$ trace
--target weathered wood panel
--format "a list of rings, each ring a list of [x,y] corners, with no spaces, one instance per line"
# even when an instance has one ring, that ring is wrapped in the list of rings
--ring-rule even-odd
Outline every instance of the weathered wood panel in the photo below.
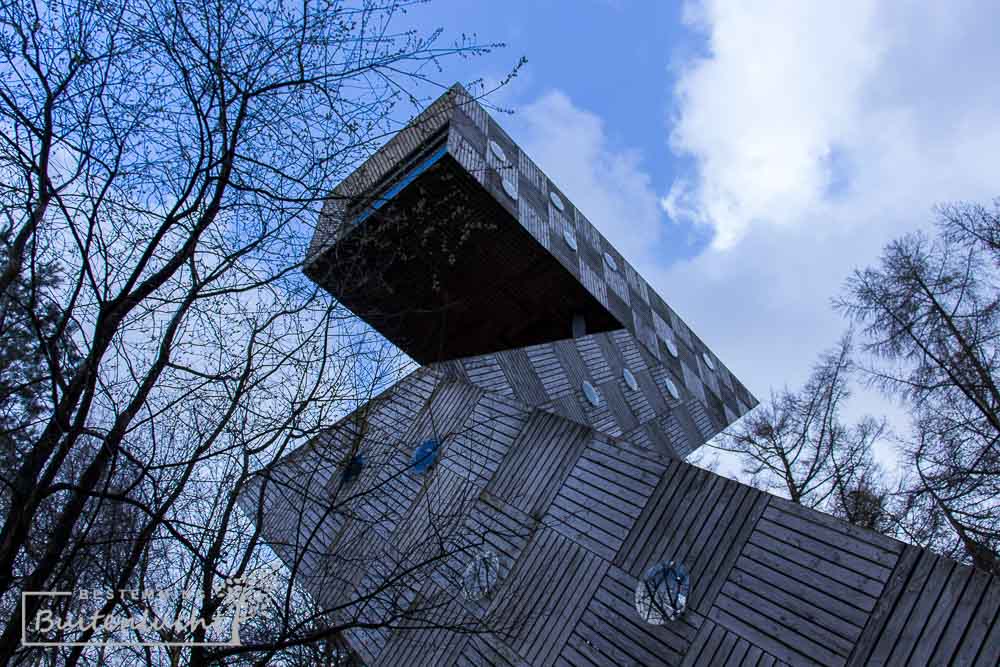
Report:
[[[493,477],[507,453],[527,422],[529,414],[524,405],[488,393],[478,401],[466,420],[453,434],[443,451],[439,465],[467,479],[476,479],[480,486],[484,486]]]
[[[676,622],[659,625],[647,624],[639,618],[634,606],[634,597],[638,580],[617,567],[611,565],[560,655],[559,665],[678,665],[694,638],[703,619],[698,613],[689,613]]]
[[[470,638],[469,633],[454,631],[455,627],[466,627],[471,633],[481,629],[479,622],[466,611],[450,592],[442,589],[434,583],[429,583],[414,608],[429,610],[400,620],[401,629],[396,630],[378,657],[377,666],[394,667],[405,665],[415,667],[432,667],[455,664]]]
[[[607,560],[612,561],[656,486],[666,465],[652,453],[604,437],[593,437],[558,492],[544,520],[558,531]]]
[[[697,636],[679,664],[683,667],[783,667],[787,665],[748,641],[714,622],[707,619],[702,622]]]
[[[468,518],[460,533],[451,540],[453,544],[451,554],[438,565],[433,576],[443,590],[463,591],[463,576],[466,567],[473,557],[487,550],[496,554],[499,561],[498,586],[507,580],[514,565],[519,559],[524,548],[539,526],[538,521],[498,498],[484,492],[468,514]],[[484,617],[498,591],[494,591],[479,601],[462,600],[466,607],[479,617]],[[495,628],[498,632],[503,628]]]
[[[496,353],[497,361],[504,373],[517,398],[528,405],[541,405],[549,400],[544,387],[531,364],[526,352],[522,348]]]
[[[1000,584],[984,573],[977,572],[929,552],[907,546],[899,559],[885,590],[851,656],[850,665],[925,665],[929,664],[992,665],[1000,664],[1000,638],[994,632],[1000,618]]]
[[[589,439],[591,431],[576,423],[545,412],[538,411],[532,414],[497,471],[487,488],[492,493],[531,516],[541,516],[546,510]]]
[[[531,667],[510,648],[504,644],[496,637],[490,634],[478,634],[471,637],[455,664],[461,667]]]
[[[844,665],[864,630],[870,612],[883,591],[899,556],[899,544],[876,534],[845,525],[786,501],[774,498],[767,506],[725,582],[709,615],[716,622],[783,660],[796,664]]]
[[[763,512],[767,500],[763,495],[747,487],[675,460],[670,464],[613,561],[637,579],[651,566],[662,561],[679,560],[687,566],[693,583],[689,602],[693,608],[704,612],[712,604],[719,582],[724,580],[752,527]]]
[[[540,528],[514,569],[491,614],[513,628],[514,635],[508,643],[532,667],[544,667],[554,664],[563,645],[585,609],[608,567],[608,563],[555,531],[547,528]]]

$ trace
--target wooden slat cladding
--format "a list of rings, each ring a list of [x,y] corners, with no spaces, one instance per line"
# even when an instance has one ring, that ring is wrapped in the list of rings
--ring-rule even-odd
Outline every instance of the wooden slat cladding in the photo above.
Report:
[[[666,466],[652,454],[623,443],[598,436],[591,439],[553,501],[545,521],[560,532],[609,561],[613,559],[657,484]]]
[[[484,355],[461,360],[463,367],[470,381],[475,384],[489,391],[504,395],[513,396],[514,392],[495,355]]]
[[[485,550],[495,553],[499,561],[498,586],[506,581],[514,565],[519,559],[524,548],[539,525],[537,521],[502,500],[484,492],[470,511],[461,533],[457,536],[452,554],[441,562],[434,574],[435,579],[445,590],[462,591],[464,571],[471,559]],[[482,617],[497,594],[494,590],[482,600],[474,602],[464,601],[466,607]]]
[[[1000,583],[985,573],[959,565],[940,556],[908,546],[903,552],[865,630],[851,656],[849,665],[913,665],[944,664],[992,667],[1000,663]]]
[[[695,395],[707,396],[700,380],[692,372],[683,378],[669,369],[680,366],[670,355],[662,363],[650,357],[629,332],[618,331],[597,334],[465,359],[460,362],[462,377],[488,391],[511,395],[529,404],[579,422],[616,437],[629,434],[638,444],[683,458],[721,430],[727,418],[736,419],[736,413],[731,410],[727,413],[717,405],[705,406]],[[598,405],[593,405],[585,398],[582,388],[585,381],[594,385],[600,399]],[[667,388],[668,377],[682,393],[680,400],[672,397]],[[627,367],[639,386],[631,390],[622,373]],[[655,420],[656,425],[639,430]],[[688,388],[687,382],[698,385]],[[695,358],[687,352],[693,364]]]
[[[508,451],[527,421],[530,413],[524,406],[492,394],[486,394],[480,398],[466,420],[450,439],[442,454],[440,465],[467,479],[477,479],[481,488],[493,477]]]
[[[634,606],[634,596],[638,580],[617,567],[611,566],[561,652],[558,665],[675,665],[680,663],[694,638],[703,619],[698,613],[688,613],[680,620],[662,625],[647,624],[639,618]]]
[[[363,591],[429,553],[421,536],[442,535],[450,555],[416,579],[358,612],[366,619],[399,610],[426,579],[446,598],[449,621],[476,619],[499,624],[510,636],[476,636],[437,630],[352,630],[348,638],[372,664],[587,665],[922,665],[927,664],[996,665],[1000,656],[1000,584],[982,573],[695,468],[658,451],[671,440],[686,443],[702,437],[686,403],[667,398],[650,362],[635,373],[641,389],[631,393],[618,376],[596,386],[613,414],[622,412],[627,395],[653,396],[668,411],[632,430],[632,444],[573,421],[599,419],[570,386],[547,407],[568,411],[570,418],[532,408],[513,397],[529,354],[516,361],[511,355],[490,370],[492,382],[516,388],[503,396],[463,380],[464,373],[416,374],[372,410],[379,422],[370,427],[361,446],[372,455],[367,469],[351,489],[364,499],[350,504],[351,520],[323,515],[321,496],[337,486],[339,453],[353,438],[349,420],[278,466],[285,491],[268,493],[265,529],[289,542],[275,547],[285,560],[312,539],[297,577],[324,605],[342,602],[353,588]],[[661,626],[645,625],[634,609],[635,582],[653,563],[681,560],[692,575],[687,617]],[[461,576],[470,559],[485,547],[495,551],[502,562],[498,590],[477,603],[461,598]],[[413,441],[433,433],[447,434],[438,467],[423,477],[406,473]],[[606,371],[586,357],[595,349],[585,346],[578,357],[547,347],[563,380],[567,363],[588,379]],[[423,408],[396,405],[405,400],[421,401]]]
[[[517,146],[481,105],[457,84],[435,101],[410,124],[399,132],[334,190],[338,194],[377,195],[385,180],[405,172],[417,154],[440,136],[449,135],[445,150],[485,186],[482,193],[491,202],[506,208],[514,217],[513,222],[533,231],[546,248],[546,254],[574,274],[593,296],[610,309],[622,326],[632,331],[653,359],[661,358],[660,341],[667,336],[696,356],[705,351],[705,346],[642,278],[629,263]],[[336,235],[330,231],[341,217],[334,199],[323,208],[326,212],[311,246],[310,260],[320,253],[315,248],[328,247]],[[718,393],[719,380],[729,372],[721,363],[716,363],[719,372],[700,376],[697,382],[709,384]],[[575,230],[578,248],[573,253],[559,239],[565,226]],[[499,173],[504,173],[506,181],[525,193],[509,193],[499,186]],[[494,154],[488,146],[494,141],[506,157]],[[513,199],[530,198],[530,205],[518,206]],[[548,200],[548,193],[558,196],[558,208]],[[726,406],[737,415],[741,409],[739,405]],[[481,167],[491,163],[488,179]],[[543,216],[539,205],[548,206],[548,216]],[[550,227],[555,242],[548,245]],[[612,261],[604,263],[602,256],[606,253]],[[545,233],[539,234],[539,226],[545,226]],[[736,393],[740,396],[746,393],[741,387]]]
[[[553,530],[544,527],[539,529],[517,563],[508,583],[490,613],[513,629],[513,636],[508,643],[527,664],[537,667],[546,667],[555,663],[563,646],[605,574],[609,564]]]
[[[551,398],[565,395],[571,391],[571,385],[568,377],[561,364],[560,359],[551,345],[532,346],[525,350],[534,371],[542,383],[546,394]]]
[[[470,634],[450,630],[455,625],[464,625],[474,631],[478,626],[475,618],[469,614],[452,594],[431,582],[415,606],[429,611],[401,621],[402,628],[397,630],[381,652],[375,664],[386,667],[395,667],[405,665],[409,667],[433,667],[455,664],[470,638]],[[415,629],[405,629],[408,625]]]
[[[590,430],[580,425],[549,413],[537,411],[530,417],[488,486],[489,491],[529,515],[536,516],[543,514],[577,459],[590,436]]]
[[[731,632],[707,618],[702,624],[695,640],[681,662],[681,667],[788,667],[786,663],[765,652],[745,639]]]
[[[439,439],[443,443],[455,436],[478,401],[483,391],[466,383],[452,381],[439,384],[425,408],[414,422],[412,429],[406,433],[404,446],[414,446],[429,438]]]
[[[763,513],[721,590],[709,615],[715,621],[782,659],[797,664],[841,665],[845,664],[892,572],[900,553],[899,543],[879,535],[846,525],[788,502],[774,498]]]
[[[595,384],[603,384],[617,378],[621,373],[613,373],[606,357],[606,350],[598,343],[598,338],[607,338],[607,334],[602,336],[588,336],[574,340],[576,347],[586,367],[590,377]]]
[[[411,504],[409,510],[390,540],[401,553],[418,561],[431,560],[444,556],[454,547],[448,539],[465,519],[479,490],[474,481],[455,474],[447,468],[436,467],[428,474],[422,492]]]
[[[536,374],[526,353],[523,349],[517,349],[496,353],[496,358],[506,377],[507,381],[512,388],[515,396],[520,400],[529,405],[540,405],[549,400],[541,381]]]
[[[471,637],[455,664],[459,667],[531,667],[522,660],[513,650],[505,645],[497,638],[489,634],[478,634]]]
[[[384,432],[401,434],[410,425],[429,399],[440,379],[437,374],[425,368],[421,368],[402,380],[393,387],[376,397],[362,409],[366,411],[365,418],[371,428],[381,428]]]
[[[680,560],[687,566],[693,583],[688,603],[695,609],[706,612],[755,523],[763,512],[767,500],[764,495],[748,487],[675,460],[670,464],[618,552],[614,562],[635,577],[640,577],[650,566],[665,560]]]

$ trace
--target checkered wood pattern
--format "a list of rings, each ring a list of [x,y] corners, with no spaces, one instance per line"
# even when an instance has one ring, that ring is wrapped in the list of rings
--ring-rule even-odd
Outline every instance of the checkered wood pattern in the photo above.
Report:
[[[682,458],[755,406],[755,399],[567,198],[463,89],[454,87],[335,190],[310,252],[311,262],[336,240],[346,200],[383,182],[428,139],[446,134],[450,154],[622,325],[615,330],[426,365],[254,479],[241,494],[240,505],[318,603],[339,608],[336,621],[359,624],[344,635],[368,665],[802,665],[925,664],[997,665],[1000,658],[1000,582],[980,572],[686,464]],[[688,614],[664,625],[646,625],[634,610],[634,591],[646,568],[666,560],[682,560],[692,574]],[[463,571],[477,549],[488,548],[500,556],[498,587],[484,599],[468,600],[460,593]],[[431,436],[442,442],[438,461],[427,475],[413,475],[409,464],[416,445]],[[363,451],[368,463],[348,488],[342,481],[351,451]],[[431,625],[493,627],[490,633],[462,633]],[[442,548],[448,557],[420,564]],[[379,627],[380,619],[392,617],[392,628]]]

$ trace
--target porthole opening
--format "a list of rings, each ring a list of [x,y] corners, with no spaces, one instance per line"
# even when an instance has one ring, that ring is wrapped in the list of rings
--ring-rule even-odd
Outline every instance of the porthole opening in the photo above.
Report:
[[[567,245],[574,253],[577,249],[577,242],[576,237],[574,232],[569,229],[563,229],[563,238]]]
[[[489,142],[489,148],[493,155],[505,162],[507,162],[507,157],[505,152],[501,146],[494,140],[490,139]]]
[[[672,398],[675,400],[680,400],[680,394],[678,388],[674,382],[669,378],[664,378],[663,384]]]
[[[499,577],[500,562],[496,553],[490,549],[485,549],[474,556],[465,568],[462,581],[463,593],[466,599],[470,601],[477,601],[489,596],[495,588]]]
[[[411,466],[414,472],[421,474],[427,472],[436,461],[440,450],[440,442],[436,439],[432,438],[424,441],[415,448],[411,462]]]
[[[606,252],[603,255],[604,261],[608,268],[613,272],[617,272],[618,266],[616,261],[613,256]]]
[[[507,178],[502,178],[502,187],[505,193],[513,199],[516,200],[518,199],[518,192],[516,184],[511,180]]]
[[[677,621],[685,613],[690,587],[690,580],[686,569],[682,563],[670,561],[660,563],[648,569],[637,585],[634,603],[640,618],[647,623],[654,625],[662,625],[669,621]]]
[[[703,352],[702,356],[705,363],[708,368],[713,371],[715,370],[715,365],[713,360],[707,352]]]
[[[341,474],[341,480],[344,485],[352,484],[360,475],[365,465],[365,459],[363,454],[359,452],[353,456],[344,468]]]
[[[671,338],[663,339],[669,353],[675,358],[679,356],[678,349],[675,342]]]
[[[565,206],[560,196],[554,191],[549,191],[549,197],[551,202],[556,209],[561,212],[564,212]]]
[[[590,404],[595,407],[599,406],[601,402],[600,396],[594,386],[588,381],[584,381],[582,387],[583,393]]]
[[[638,385],[637,381],[635,377],[628,368],[623,368],[623,377],[625,382],[627,386],[631,391],[635,391],[638,389]]]

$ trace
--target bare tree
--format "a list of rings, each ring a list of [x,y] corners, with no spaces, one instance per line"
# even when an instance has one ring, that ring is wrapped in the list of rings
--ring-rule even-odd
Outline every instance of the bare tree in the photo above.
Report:
[[[940,527],[920,522],[920,531],[933,536],[938,549],[951,553],[964,553],[965,558],[984,570],[1000,574],[1000,442],[1000,388],[996,378],[1000,360],[1000,307],[997,269],[1000,258],[1000,209],[960,204],[938,208],[937,236],[913,233],[887,245],[878,264],[856,272],[847,284],[847,294],[838,304],[866,335],[864,349],[875,357],[877,367],[871,370],[872,381],[887,393],[904,398],[912,408],[913,434],[906,447],[907,461],[912,470],[908,506],[938,511],[949,535],[942,543]]]
[[[34,618],[44,603],[22,591],[45,591],[73,580],[82,562],[91,562],[96,584],[113,590],[185,585],[199,594],[172,611],[176,615],[192,609],[209,623],[227,609],[218,584],[254,573],[274,559],[238,505],[239,491],[249,479],[399,378],[410,366],[304,278],[299,271],[321,204],[334,184],[399,125],[399,103],[423,103],[417,92],[445,57],[481,54],[491,47],[466,39],[440,46],[440,34],[418,35],[398,23],[409,1],[193,3],[185,0],[64,0],[44,4],[17,0],[0,6],[0,198],[3,214],[0,290],[6,314],[15,299],[27,309],[25,346],[44,363],[30,417],[16,422],[21,444],[4,452],[0,525],[0,663],[39,660],[74,665],[91,650],[78,646],[44,653],[20,647],[21,617]],[[111,648],[91,658],[110,663],[212,663],[337,660],[343,646],[338,634],[362,617],[334,623],[286,577],[266,620],[248,631],[242,650]],[[92,602],[97,612],[166,612],[146,601],[114,598]],[[42,266],[57,266],[62,282],[34,279]],[[206,640],[204,627],[182,637],[162,632],[171,641]],[[103,631],[83,630],[73,637],[86,642]],[[30,300],[17,295],[24,284],[33,286]]]
[[[770,400],[744,418],[711,445],[717,449],[738,454],[752,483],[805,506],[833,511],[847,520],[874,528],[878,522],[874,515],[880,511],[866,506],[882,493],[875,489],[879,476],[871,455],[871,446],[884,434],[885,422],[866,417],[852,425],[843,424],[840,407],[850,395],[849,386],[852,369],[850,336],[844,336],[835,348],[822,354],[805,385],[798,391],[785,390],[772,393]]]

